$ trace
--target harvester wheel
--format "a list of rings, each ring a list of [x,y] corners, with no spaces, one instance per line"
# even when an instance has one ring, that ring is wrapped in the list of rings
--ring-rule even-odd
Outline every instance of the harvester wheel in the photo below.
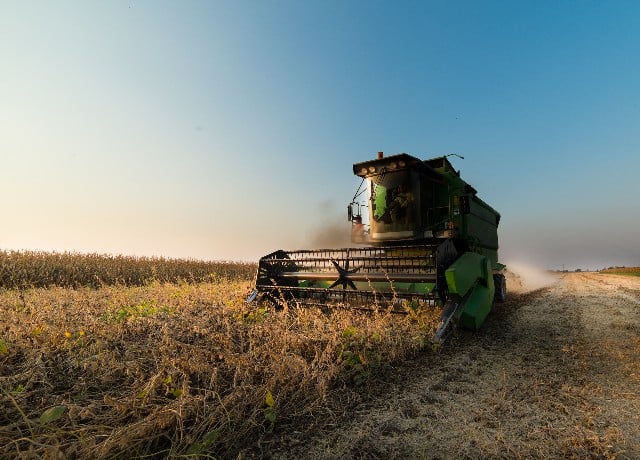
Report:
[[[506,300],[507,292],[506,279],[503,274],[493,274],[495,290],[494,300],[501,303]]]

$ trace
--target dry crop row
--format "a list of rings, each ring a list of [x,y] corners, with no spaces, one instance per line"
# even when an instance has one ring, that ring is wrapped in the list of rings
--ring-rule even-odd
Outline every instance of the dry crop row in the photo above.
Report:
[[[151,282],[141,286],[103,286],[99,288],[56,288],[0,289],[0,458],[133,458],[145,456],[177,458],[235,457],[275,428],[316,415],[325,397],[337,385],[362,383],[373,372],[422,348],[433,331],[436,314],[428,310],[398,316],[383,312],[368,314],[346,311],[324,313],[314,309],[247,307],[243,300],[251,287],[248,279],[236,281],[219,279],[209,283],[169,283]]]
[[[138,257],[115,255],[40,252],[32,251],[0,251],[0,287],[9,288],[42,287],[54,286],[71,287],[89,286],[96,288],[101,286],[119,284],[127,286],[142,285],[152,281],[165,282],[176,282],[182,280],[193,282],[213,281],[217,278],[234,280],[247,279],[255,273],[256,265],[251,263],[219,262],[151,257]]]

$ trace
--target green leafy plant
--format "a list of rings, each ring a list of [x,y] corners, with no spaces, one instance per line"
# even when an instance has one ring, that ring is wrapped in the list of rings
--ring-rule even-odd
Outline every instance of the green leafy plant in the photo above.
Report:
[[[374,342],[379,342],[380,335],[379,334],[370,341],[353,326],[347,326],[342,333],[343,343],[340,350],[340,357],[345,367],[346,372],[355,385],[362,385],[370,377],[371,371],[368,356],[371,352],[370,348],[372,347]]]
[[[170,397],[168,398],[176,399],[182,396],[183,391],[172,384],[173,380],[171,375],[169,375],[161,381],[165,388],[165,396]]]
[[[266,407],[264,409],[264,414],[265,418],[270,424],[270,431],[273,430],[277,416],[275,406],[275,400],[271,391],[268,389],[265,398],[265,403]]]
[[[108,322],[124,322],[131,318],[135,318],[153,316],[159,314],[172,314],[176,311],[173,307],[157,306],[154,301],[143,301],[142,303],[135,305],[129,305],[121,307],[112,312],[102,315],[102,319]]]
[[[349,326],[344,329],[344,330],[342,334],[342,337],[346,339],[352,338],[356,338],[357,336],[357,329],[353,326]]]
[[[25,391],[25,389],[24,385],[20,384],[19,384],[10,392],[13,394],[19,394]]]
[[[220,437],[220,433],[218,430],[214,430],[208,432],[202,436],[202,438],[198,441],[189,446],[186,453],[189,455],[198,456],[204,453],[208,450],[217,442]]]
[[[42,426],[52,422],[57,420],[62,417],[62,416],[66,410],[66,406],[58,405],[59,406],[54,406],[44,411],[39,418],[39,422]]]
[[[256,308],[242,314],[242,320],[247,323],[253,323],[262,321],[268,317],[270,311],[268,306],[263,306]]]
[[[0,338],[0,355],[5,355],[9,353],[8,345],[4,339]]]

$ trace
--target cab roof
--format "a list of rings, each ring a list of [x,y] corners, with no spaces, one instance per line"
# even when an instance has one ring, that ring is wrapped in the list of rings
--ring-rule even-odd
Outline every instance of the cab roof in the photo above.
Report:
[[[358,176],[364,178],[385,174],[393,171],[408,170],[412,169],[421,171],[427,176],[436,182],[442,183],[446,181],[445,176],[449,176],[453,180],[461,182],[466,193],[477,195],[477,190],[465,181],[460,178],[460,172],[455,169],[446,156],[437,157],[426,160],[422,160],[406,153],[402,153],[353,164],[353,173]]]
[[[399,153],[401,154],[392,155],[381,158],[353,164],[353,173],[358,176],[365,178],[395,171],[414,169],[422,172],[431,178],[437,181],[442,181],[442,175],[427,163],[432,160],[423,161],[406,153]]]

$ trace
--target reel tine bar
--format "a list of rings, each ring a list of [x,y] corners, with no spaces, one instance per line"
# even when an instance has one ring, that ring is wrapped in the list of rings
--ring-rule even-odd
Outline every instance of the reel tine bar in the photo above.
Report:
[[[418,299],[431,302],[436,298],[432,289],[427,292],[423,289],[417,292],[410,287],[418,283],[438,283],[437,245],[421,245],[417,246],[397,246],[289,251],[277,251],[260,259],[256,281],[256,289],[276,299],[294,299],[298,302],[323,305],[336,304],[392,304],[401,299]]]

